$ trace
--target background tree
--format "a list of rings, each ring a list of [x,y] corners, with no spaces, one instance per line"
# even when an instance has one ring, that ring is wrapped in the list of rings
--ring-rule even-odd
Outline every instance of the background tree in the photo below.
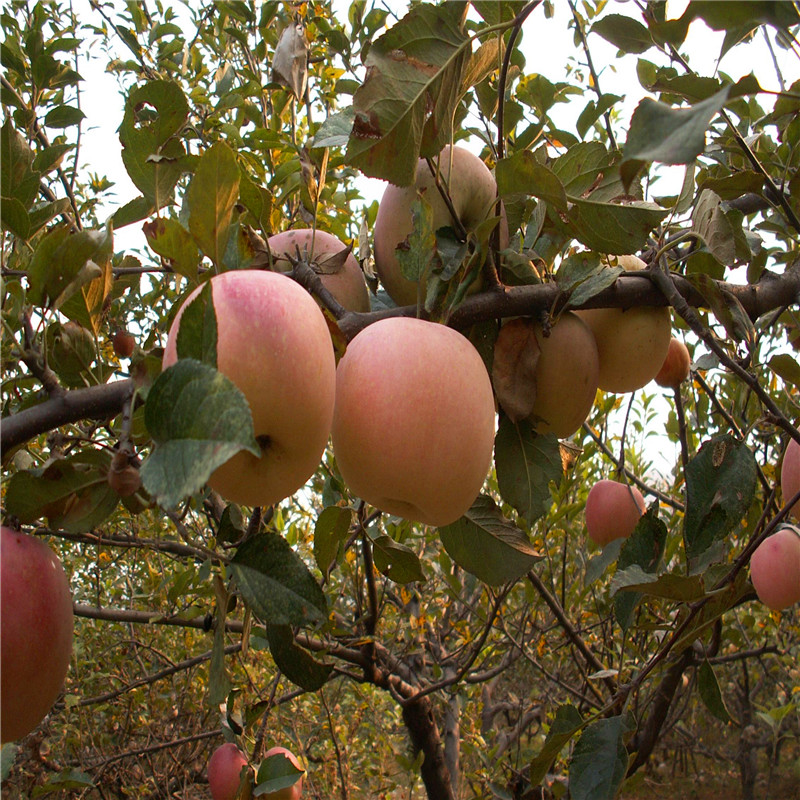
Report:
[[[633,791],[654,759],[736,757],[744,796],[751,796],[759,770],[773,778],[782,750],[798,733],[796,609],[773,613],[757,602],[746,568],[751,554],[785,519],[794,498],[782,496],[777,465],[797,431],[798,155],[797,9],[794,3],[690,2],[679,17],[667,18],[665,3],[569,3],[575,50],[548,75],[528,73],[520,42],[547,36],[557,8],[548,2],[414,4],[405,16],[378,4],[353,3],[341,18],[325,3],[192,3],[184,7],[93,2],[79,12],[72,4],[13,2],[2,14],[3,435],[4,520],[46,539],[67,568],[75,603],[76,645],[64,696],[37,730],[3,749],[4,791],[91,797],[205,797],[208,754],[225,739],[237,742],[256,765],[273,743],[293,748],[307,767],[305,794],[316,797],[533,797],[534,786],[582,800]],[[628,395],[600,392],[583,428],[563,442],[500,409],[492,472],[469,514],[439,530],[382,514],[349,493],[329,449],[305,489],[271,508],[230,505],[205,485],[215,466],[215,445],[202,439],[208,417],[174,415],[160,370],[167,329],[182,298],[216,272],[268,266],[264,241],[276,232],[309,226],[351,242],[373,287],[371,313],[346,312],[302,256],[289,272],[324,303],[338,354],[358,331],[388,315],[424,316],[468,334],[492,372],[501,320],[524,316],[548,328],[570,309],[667,306],[692,355],[692,380],[665,392],[649,386]],[[414,305],[396,308],[374,278],[372,251],[377,202],[363,203],[360,175],[411,184],[419,159],[463,140],[494,170],[510,233],[506,248],[488,225],[475,231],[425,231],[423,202],[407,246],[427,274],[429,292]],[[126,100],[115,142],[136,192],[105,211],[111,187],[95,154],[82,151],[81,77],[90,56],[106,62]],[[649,506],[631,537],[599,549],[586,540],[583,511],[589,487],[608,476],[639,486]],[[724,33],[721,51],[747,54],[753,40],[764,36],[774,57],[775,76],[696,75],[683,45],[693,21]],[[603,92],[604,71],[591,54],[602,39],[617,47],[619,69],[635,70],[641,89],[632,117],[621,115],[625,98]],[[648,269],[620,276],[600,259],[640,253]],[[668,442],[676,448],[675,467],[661,475],[653,461]],[[665,165],[683,165],[683,183],[661,194]],[[480,292],[465,294],[478,254],[485,255]],[[569,128],[555,121],[567,100],[582,107]],[[300,611],[287,619],[276,612],[300,586]],[[147,246],[117,247],[123,232],[138,229]],[[197,398],[204,397],[216,370],[207,367]]]

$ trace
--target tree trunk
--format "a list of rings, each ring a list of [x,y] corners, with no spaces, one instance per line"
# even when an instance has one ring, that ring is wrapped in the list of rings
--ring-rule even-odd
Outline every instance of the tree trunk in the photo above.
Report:
[[[429,800],[456,800],[451,782],[438,727],[435,720],[432,701],[427,695],[408,701],[403,707],[403,720],[409,732],[412,745],[416,752],[421,752],[425,755],[421,768],[421,774]]]

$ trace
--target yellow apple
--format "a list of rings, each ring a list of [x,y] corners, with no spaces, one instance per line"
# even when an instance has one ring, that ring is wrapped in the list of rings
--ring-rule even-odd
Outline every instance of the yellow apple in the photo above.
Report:
[[[329,436],[333,412],[335,385],[335,356],[329,330],[321,310],[309,293],[289,277],[275,272],[255,270],[243,270],[222,273],[210,279],[217,322],[217,368],[242,391],[251,409],[255,435],[262,449],[260,458],[242,450],[213,472],[208,482],[225,500],[248,505],[267,505],[276,503],[297,491],[317,469]],[[185,304],[179,310],[171,327],[163,359],[165,369],[177,360],[176,340]],[[191,302],[199,288],[186,301]]]
[[[361,269],[354,255],[350,252],[342,265],[338,266],[330,258],[346,250],[347,246],[336,237],[328,232],[306,228],[289,230],[269,236],[267,243],[273,256],[275,269],[286,272],[292,267],[287,255],[297,259],[298,249],[301,255],[308,255],[314,268],[320,275],[323,284],[343,307],[351,311],[370,312],[370,303],[369,292]]]
[[[454,221],[446,204],[435,184],[435,179],[426,161],[421,158],[417,167],[415,184],[407,187],[388,185],[380,202],[374,228],[374,250],[376,271],[389,296],[400,306],[417,304],[418,294],[424,300],[426,288],[404,278],[395,250],[413,230],[412,205],[421,193],[432,208],[434,230],[446,226],[454,226]],[[454,210],[465,229],[471,231],[494,214],[497,189],[494,177],[481,159],[465,149],[457,147],[446,147],[437,158],[442,184],[448,188]],[[504,216],[501,220],[500,241],[504,247],[508,240],[507,225]]]
[[[636,487],[608,479],[604,479],[596,482],[589,491],[585,507],[585,519],[588,536],[598,545],[603,546],[616,539],[630,536],[647,507],[641,493]]]
[[[591,410],[598,387],[599,365],[598,353],[594,338],[588,326],[572,312],[563,313],[550,331],[549,336],[545,337],[540,324],[535,326],[535,333],[540,349],[539,360],[536,369],[536,397],[531,418],[538,433],[552,432],[559,438],[569,437],[579,429]]]
[[[0,739],[5,743],[18,740],[30,733],[43,719],[59,696],[67,673],[72,651],[73,629],[73,608],[69,583],[61,563],[54,552],[41,540],[4,526],[0,530],[0,670]]]
[[[580,310],[576,312],[590,328],[596,341],[599,357],[599,388],[608,392],[622,393],[634,391],[644,386],[654,378],[662,366],[667,355],[671,333],[671,321],[669,307],[633,307],[628,309],[616,308]],[[634,255],[616,256],[616,262],[626,270],[638,270],[646,267],[646,263]]]
[[[412,318],[385,318],[363,329],[350,343],[337,368],[336,400],[332,433],[333,449],[341,474],[351,492],[382,511],[431,525],[444,526],[454,521],[467,511],[479,493],[491,464],[495,426],[495,406],[490,379],[479,353],[463,335],[444,325]]]

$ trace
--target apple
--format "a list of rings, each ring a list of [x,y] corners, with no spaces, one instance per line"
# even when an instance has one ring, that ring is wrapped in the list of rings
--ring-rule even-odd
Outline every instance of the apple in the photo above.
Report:
[[[603,479],[596,482],[590,489],[585,506],[585,519],[587,531],[590,539],[601,547],[616,539],[630,536],[647,507],[640,491],[635,487],[609,479]]]
[[[594,338],[588,326],[571,311],[561,315],[546,338],[540,324],[535,326],[535,335],[541,351],[536,369],[536,397],[530,417],[538,433],[553,432],[558,438],[566,438],[578,430],[587,417],[593,405],[598,387],[599,365],[598,353]]]
[[[633,307],[628,309],[616,308],[580,310],[576,312],[588,325],[595,337],[599,356],[599,388],[608,392],[622,393],[634,391],[644,386],[654,378],[666,359],[671,335],[671,321],[669,307]],[[616,262],[626,270],[638,270],[646,267],[645,262],[633,255],[616,256]]]
[[[117,330],[113,333],[111,338],[113,349],[118,358],[129,358],[133,353],[136,341],[132,334],[125,330]]]
[[[654,379],[657,384],[666,388],[676,388],[690,375],[691,357],[685,344],[679,339],[672,337],[669,342],[667,354],[661,367]]]
[[[248,759],[234,743],[225,743],[215,750],[208,763],[208,781],[213,800],[235,800],[240,786],[242,768],[248,765]]]
[[[332,341],[323,313],[310,294],[288,276],[269,271],[243,270],[222,273],[210,279],[217,322],[217,368],[241,390],[250,405],[256,437],[263,449],[260,458],[242,450],[213,472],[207,483],[228,501],[249,505],[272,505],[291,495],[301,487],[316,470],[328,440],[333,413],[335,386],[335,359]],[[183,312],[197,293],[197,288],[179,310],[171,326],[163,358],[163,368],[177,361],[176,340]]]
[[[54,553],[41,539],[24,534],[9,527],[1,526],[0,533],[0,739],[4,743],[15,741],[27,735],[41,722],[60,694],[67,672],[72,652],[73,628],[73,604],[68,580],[61,563]]]
[[[792,605],[800,600],[800,533],[794,526],[783,526],[761,542],[752,554],[750,561],[750,573],[752,582],[760,601],[772,610],[782,610]]]
[[[382,319],[359,332],[349,344],[337,368],[335,409],[332,430],[333,449],[342,477],[352,493],[382,511],[429,525],[443,526],[455,521],[468,510],[481,488],[491,463],[495,426],[495,405],[490,379],[480,355],[466,337],[445,325],[418,319],[394,317]]]
[[[784,503],[789,502],[800,489],[800,445],[794,439],[790,439],[783,456],[780,475],[782,497]],[[790,510],[790,514],[800,520],[800,500],[798,500]]]
[[[302,790],[303,780],[301,775],[295,783],[290,786],[284,788],[273,792],[267,792],[259,796],[265,800],[299,800],[302,794]],[[265,754],[265,759],[278,755],[281,755],[288,759],[296,769],[304,771],[299,761],[293,753],[286,748],[280,746],[276,746],[269,749]]]
[[[389,296],[400,306],[417,304],[418,294],[424,299],[426,288],[404,278],[395,251],[413,230],[412,205],[419,194],[423,194],[432,209],[434,230],[446,226],[454,226],[454,221],[446,204],[435,184],[435,179],[425,159],[420,159],[417,167],[415,184],[407,187],[388,185],[380,202],[373,233],[376,271]],[[448,188],[453,207],[465,229],[471,231],[494,214],[497,190],[493,175],[480,158],[462,147],[446,147],[435,160],[439,164],[441,182]],[[501,246],[506,246],[509,237],[504,216],[501,220],[500,238]],[[452,176],[451,180],[451,153],[452,157]]]
[[[338,267],[336,260],[331,258],[346,250],[347,246],[332,234],[324,231],[309,229],[292,229],[270,236],[267,243],[273,256],[275,270],[288,271],[292,267],[287,255],[297,259],[298,248],[301,255],[308,256],[313,267],[320,275],[323,284],[341,305],[348,310],[359,312],[369,312],[371,307],[369,293],[361,267],[352,252],[348,254],[343,264]]]

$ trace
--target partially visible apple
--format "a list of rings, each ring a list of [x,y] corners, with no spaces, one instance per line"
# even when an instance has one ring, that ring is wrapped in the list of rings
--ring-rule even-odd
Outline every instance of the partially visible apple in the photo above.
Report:
[[[588,326],[577,316],[570,311],[561,315],[546,338],[540,325],[535,326],[536,336],[540,349],[539,359],[536,369],[536,397],[531,418],[538,433],[552,432],[559,438],[568,437],[577,431],[588,416],[594,402],[598,386],[599,364],[598,353],[594,338]]]
[[[322,312],[310,294],[288,276],[269,271],[242,270],[223,273],[210,278],[217,323],[217,368],[243,392],[252,412],[255,435],[263,449],[260,458],[242,450],[213,472],[207,483],[228,501],[254,506],[274,504],[291,495],[301,487],[316,470],[329,437],[333,411],[335,387],[335,358],[330,333]],[[163,358],[164,369],[177,361],[176,340],[185,304],[179,310],[171,327]],[[198,289],[188,297],[187,304],[197,295]]]
[[[361,269],[352,251],[341,264],[336,256],[347,250],[347,246],[331,233],[306,228],[289,230],[270,236],[267,242],[274,259],[274,267],[281,271],[288,271],[292,266],[286,255],[296,258],[298,253],[309,258],[313,268],[318,272],[324,285],[345,309],[360,312],[369,312],[371,307],[368,289]]]
[[[654,379],[657,384],[666,388],[676,388],[689,377],[691,364],[691,356],[685,344],[679,339],[672,337],[669,343],[667,354],[661,368]]]
[[[791,438],[783,454],[780,477],[783,502],[787,504],[800,490],[800,444]],[[800,499],[790,509],[790,514],[800,520]]]
[[[587,323],[596,340],[599,357],[599,388],[608,392],[622,393],[634,391],[644,386],[654,378],[662,366],[667,355],[671,333],[670,309],[666,307],[633,307],[627,309],[615,308],[586,309],[575,312]],[[616,264],[630,271],[646,268],[645,262],[633,255],[616,256]]]
[[[248,765],[248,760],[242,751],[233,743],[225,743],[216,749],[209,760],[208,767],[208,776],[209,786],[213,800],[234,800],[240,786],[242,768]]]
[[[495,405],[489,376],[477,349],[461,334],[447,326],[415,318],[385,318],[360,331],[351,341],[337,368],[336,400],[332,432],[333,449],[341,474],[351,492],[382,511],[438,527],[453,522],[466,512],[479,493],[491,464],[495,427]]]
[[[119,329],[114,331],[111,338],[113,349],[118,358],[129,358],[134,352],[136,341],[134,336],[128,330]]]
[[[73,604],[68,580],[61,563],[52,550],[40,539],[4,526],[0,529],[0,738],[3,744],[23,738],[41,722],[59,696],[67,673],[72,651],[73,629]]]
[[[630,536],[647,507],[643,497],[638,488],[610,479],[603,479],[596,482],[590,489],[585,506],[585,521],[589,538],[601,547],[616,539]]]
[[[404,278],[395,250],[413,230],[412,205],[421,193],[432,208],[434,230],[455,224],[448,208],[438,189],[426,160],[420,159],[417,167],[415,184],[407,187],[388,185],[380,202],[373,233],[376,271],[389,296],[400,306],[417,304],[418,296],[425,297],[425,287]],[[448,188],[453,207],[461,223],[467,231],[472,231],[494,214],[497,190],[495,179],[482,160],[463,147],[445,148],[434,161],[438,164],[442,183]],[[501,216],[500,242],[502,248],[509,242],[506,219]]]
[[[792,526],[784,526],[761,542],[752,554],[750,562],[750,573],[752,582],[760,601],[772,610],[782,610],[800,601],[800,533]]]
[[[301,775],[296,782],[290,786],[273,792],[267,792],[259,796],[265,800],[299,800],[302,794],[303,779]],[[284,747],[277,746],[269,749],[265,754],[265,759],[277,755],[281,755],[288,759],[297,770],[304,770],[299,761],[291,751]]]

